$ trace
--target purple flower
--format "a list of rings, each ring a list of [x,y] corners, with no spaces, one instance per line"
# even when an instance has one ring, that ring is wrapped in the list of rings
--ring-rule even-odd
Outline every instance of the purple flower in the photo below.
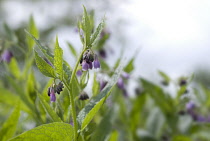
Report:
[[[93,64],[94,62],[94,68],[97,68],[95,69],[100,68],[100,62],[98,60],[94,60]]]
[[[195,103],[193,101],[189,101],[186,105],[186,110],[188,111],[192,111],[195,107]]]
[[[94,58],[93,64],[95,69],[100,68],[100,63],[98,59],[97,55],[95,55]]]
[[[122,78],[120,77],[118,80],[117,85],[119,88],[123,90],[124,88],[124,82]]]
[[[101,92],[106,85],[107,83],[107,81],[105,81],[101,80],[100,83],[100,90]]]
[[[81,76],[82,74],[82,70],[78,70],[77,72],[77,76]]]
[[[54,87],[49,87],[48,90],[48,96],[50,96],[50,100],[51,102],[55,102],[56,100],[55,92]]]
[[[198,115],[196,121],[201,122],[206,122],[207,121],[206,118],[200,115]]]
[[[12,52],[11,52],[7,50],[5,50],[1,56],[1,60],[7,62],[8,64],[11,60],[11,59],[13,56]]]
[[[84,60],[82,63],[82,69],[83,71],[87,71],[89,67],[88,63]]]
[[[128,73],[124,72],[123,71],[122,76],[123,78],[128,79],[130,78],[130,75]]]

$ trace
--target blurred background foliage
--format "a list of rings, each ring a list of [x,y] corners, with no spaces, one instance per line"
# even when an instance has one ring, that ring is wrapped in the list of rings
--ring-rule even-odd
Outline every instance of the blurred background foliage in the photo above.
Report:
[[[88,127],[84,132],[85,140],[106,140],[113,141],[117,140],[122,141],[156,141],[160,140],[165,141],[206,141],[210,140],[210,116],[209,112],[210,108],[210,78],[209,71],[205,68],[198,68],[194,74],[190,74],[173,79],[162,71],[157,72],[158,80],[148,80],[140,76],[131,75],[137,66],[134,64],[140,60],[135,60],[136,55],[127,57],[126,65],[124,72],[130,77],[121,76],[122,81],[113,89],[112,94]],[[11,129],[15,128],[11,132],[10,138],[44,123],[48,123],[53,122],[46,113],[36,94],[41,93],[48,104],[51,101],[47,95],[47,90],[53,80],[45,77],[38,71],[33,59],[33,52],[30,48],[24,29],[30,30],[37,18],[26,17],[28,20],[14,27],[7,23],[7,15],[5,14],[4,1],[0,0],[0,17],[1,21],[0,32],[0,51],[1,57],[8,49],[13,55],[9,62],[1,60],[0,69],[0,135],[5,132],[4,126],[9,117],[14,118]],[[85,90],[90,97],[96,96],[102,86],[117,67],[122,58],[123,50],[119,50],[116,59],[112,59],[112,56],[116,54],[111,52],[106,43],[113,37],[107,25],[94,49],[100,57],[102,68],[99,72],[95,72],[91,74],[90,84]],[[62,34],[61,28],[74,30],[76,35],[78,35],[77,26],[78,17],[81,17],[81,6],[79,2],[73,0],[69,2],[70,7],[62,16],[54,17],[47,17],[53,19],[47,26],[38,28],[39,34],[37,35],[42,43],[47,47],[52,48],[53,38],[58,31]],[[69,114],[69,99],[66,88],[64,92],[60,95],[54,110],[63,121],[70,123]],[[72,58],[76,59],[79,52],[80,45],[68,42],[66,48],[71,54]],[[20,105],[20,117],[15,117],[12,112],[16,105]],[[76,105],[79,110],[88,102],[77,100]],[[35,3],[41,3],[43,2],[34,0],[26,3],[29,5]],[[94,9],[89,9],[88,11],[94,20]],[[109,3],[103,2],[107,4],[102,8],[109,9]],[[111,59],[113,64],[112,66],[106,61]],[[78,8],[80,7],[77,12],[73,10]],[[131,96],[130,93],[136,94]],[[17,118],[17,123],[14,122]]]

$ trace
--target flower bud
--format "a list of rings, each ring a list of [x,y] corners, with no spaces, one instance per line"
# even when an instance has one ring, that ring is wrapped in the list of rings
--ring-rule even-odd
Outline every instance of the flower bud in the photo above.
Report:
[[[118,80],[117,85],[120,89],[124,89],[124,82],[122,78],[120,77]]]
[[[89,99],[89,97],[86,92],[82,92],[79,96],[80,101],[81,100],[85,100]]]

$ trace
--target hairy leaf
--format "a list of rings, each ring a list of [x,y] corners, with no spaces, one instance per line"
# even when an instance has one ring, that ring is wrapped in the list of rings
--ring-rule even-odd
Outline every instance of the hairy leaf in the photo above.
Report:
[[[99,36],[100,35],[102,30],[104,27],[104,18],[102,21],[98,26],[95,32],[92,34],[90,44],[89,46],[93,46],[96,41],[96,40]]]
[[[38,47],[44,55],[48,61],[52,64],[53,64],[54,60],[54,56],[50,53],[49,48],[46,47],[41,45],[40,41],[37,39],[31,34],[27,31],[25,29],[25,31],[30,38],[34,40]]]
[[[40,126],[25,132],[14,138],[10,141],[31,141],[29,140],[38,141],[53,141],[51,140],[58,141],[72,141],[74,136],[73,131],[73,127],[69,124],[65,123],[61,123],[53,122],[55,123],[45,124]]]
[[[34,49],[35,53],[35,58],[36,64],[42,74],[49,77],[53,77],[54,79],[55,75],[54,70],[51,65],[50,65],[40,57],[36,51]]]
[[[63,77],[63,57],[62,59],[63,55],[63,51],[60,47],[58,42],[58,38],[56,37],[55,49],[54,52],[55,52],[54,55],[54,61],[55,71],[59,76],[59,77],[62,81]]]

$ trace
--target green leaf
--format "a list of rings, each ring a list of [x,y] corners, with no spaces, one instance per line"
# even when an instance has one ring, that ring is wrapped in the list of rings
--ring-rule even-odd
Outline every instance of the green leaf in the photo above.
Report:
[[[56,77],[54,71],[55,70],[51,67],[53,66],[51,66],[39,56],[37,52],[34,50],[35,54],[35,58],[36,64],[41,73],[46,76],[55,78]]]
[[[29,33],[31,33],[35,38],[39,38],[39,33],[33,18],[33,16],[30,16],[29,25],[28,29]],[[30,50],[32,50],[33,47],[35,43],[33,39],[27,36],[27,42]]]
[[[89,123],[93,118],[95,115],[99,110],[106,99],[110,94],[113,87],[116,83],[119,78],[120,74],[122,70],[122,66],[119,66],[110,80],[102,91],[91,101],[79,112],[77,119],[79,123],[81,126],[81,130],[83,130]]]
[[[73,127],[69,124],[65,123],[61,123],[53,122],[55,123],[46,124],[42,125],[28,131],[27,131],[12,139],[11,141],[31,141],[29,140],[38,141],[72,141],[74,137],[73,131]]]
[[[130,73],[132,70],[133,72],[134,67],[134,63],[133,65],[134,61],[134,58],[132,58],[128,63],[124,69],[125,72]]]
[[[20,97],[18,95],[11,92],[7,89],[1,86],[0,85],[1,94],[0,103],[2,103],[6,105],[7,106],[11,106],[11,107],[15,106],[15,105],[20,99]],[[20,105],[20,109],[26,112],[31,114],[31,110],[29,110],[29,109],[24,102],[21,102]]]
[[[18,121],[20,114],[20,103],[18,103],[15,109],[11,115],[3,125],[0,131],[0,139],[1,141],[5,141],[11,138],[15,133]]]
[[[77,53],[75,49],[72,44],[68,42],[69,43],[67,43],[69,48],[71,52],[74,56],[76,59],[77,57]]]
[[[81,130],[84,130],[85,128],[93,118],[95,115],[99,110],[103,104],[105,100],[105,97],[103,98],[97,103],[93,103],[94,107],[87,113],[83,121],[81,126]]]
[[[31,100],[34,102],[36,101],[36,91],[37,87],[36,82],[37,82],[35,78],[33,70],[32,70],[28,77],[27,84],[27,92]]]
[[[63,55],[63,51],[59,46],[58,39],[56,36],[56,40],[54,54],[54,61],[55,71],[59,76],[60,80],[63,80],[63,57],[62,59]]]
[[[25,29],[25,31],[30,38],[34,40],[38,47],[47,59],[52,65],[54,62],[54,58],[53,60],[54,56],[50,53],[49,48],[46,47],[41,45],[40,41],[38,40],[31,34],[27,31]]]
[[[172,141],[193,141],[187,136],[181,135],[177,135],[173,137]]]
[[[72,73],[71,69],[69,65],[66,61],[63,61],[63,72],[64,78],[67,83],[69,83],[71,78]]]
[[[146,80],[142,79],[141,78],[141,82],[145,91],[154,99],[155,103],[159,106],[163,113],[167,115],[168,114],[170,113],[171,114],[173,113],[175,106],[175,104],[173,100],[170,95],[165,93],[160,87]]]
[[[116,130],[112,132],[108,141],[118,141],[119,135],[119,134]]]
[[[14,32],[14,31],[11,30],[9,26],[5,23],[4,24],[4,29],[6,33],[7,37],[9,40],[14,42],[15,44],[18,40],[18,39]]]
[[[52,121],[57,122],[62,122],[62,120],[60,118],[50,106],[45,100],[43,96],[41,94],[37,94],[40,100],[40,101],[46,112],[47,114],[48,112],[48,114],[52,120]]]
[[[163,115],[159,109],[157,108],[153,108],[155,109],[152,109],[150,113],[148,119],[147,117],[146,127],[149,132],[156,137],[159,137],[162,132],[162,130],[161,130],[165,122],[164,116]]]
[[[20,76],[20,70],[18,66],[18,64],[15,58],[13,57],[10,62],[9,65],[9,69],[12,74],[15,78],[19,78]]]
[[[161,71],[158,71],[158,72],[165,82],[168,83],[170,82],[170,77],[168,75]]]
[[[96,30],[91,36],[91,39],[89,47],[90,45],[90,47],[94,45],[96,41],[96,40],[99,36],[101,34],[103,27],[104,29],[104,23],[105,25],[104,18],[102,21],[98,26]]]
[[[91,138],[91,141],[103,141],[105,140],[107,136],[110,132],[112,128],[111,118],[113,114],[113,112],[111,111],[109,112],[107,112],[105,116],[103,118],[93,134]]]

